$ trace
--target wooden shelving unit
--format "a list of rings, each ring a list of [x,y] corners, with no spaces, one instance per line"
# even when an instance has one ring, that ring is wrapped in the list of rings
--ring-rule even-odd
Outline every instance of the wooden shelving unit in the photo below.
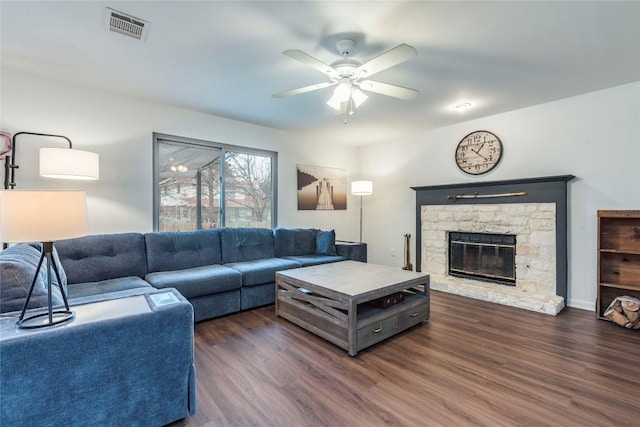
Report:
[[[597,317],[602,319],[604,311],[615,298],[621,296],[628,296],[640,298],[640,210],[598,210],[598,279],[596,313]]]

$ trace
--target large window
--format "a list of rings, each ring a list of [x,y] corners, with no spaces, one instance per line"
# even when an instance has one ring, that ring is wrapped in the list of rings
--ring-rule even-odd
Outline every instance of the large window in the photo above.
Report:
[[[154,229],[158,231],[187,231],[205,228],[230,227],[257,227],[274,228],[276,221],[275,203],[276,173],[276,153],[166,135],[154,134]]]

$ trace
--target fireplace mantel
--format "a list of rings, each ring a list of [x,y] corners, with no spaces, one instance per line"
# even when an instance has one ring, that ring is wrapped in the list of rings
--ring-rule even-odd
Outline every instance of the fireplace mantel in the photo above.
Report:
[[[554,176],[496,181],[488,181],[426,186],[411,187],[416,193],[416,269],[421,272],[422,246],[421,211],[422,206],[441,205],[487,204],[528,203],[553,203],[557,206],[555,211],[556,219],[556,294],[566,300],[567,296],[567,183],[575,177],[571,175]],[[461,195],[468,197],[462,198],[454,198]]]

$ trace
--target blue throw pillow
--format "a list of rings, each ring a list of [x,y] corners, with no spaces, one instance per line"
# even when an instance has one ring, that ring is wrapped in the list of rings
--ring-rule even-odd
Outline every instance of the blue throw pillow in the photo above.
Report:
[[[318,230],[316,237],[316,253],[323,255],[336,255],[335,240],[335,230],[325,231]]]

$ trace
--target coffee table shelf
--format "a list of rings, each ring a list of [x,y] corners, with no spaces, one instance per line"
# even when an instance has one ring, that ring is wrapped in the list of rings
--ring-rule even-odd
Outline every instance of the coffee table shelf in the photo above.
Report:
[[[346,350],[353,356],[359,351],[424,321],[429,319],[429,275],[406,271],[385,266],[348,261],[336,263],[285,271],[276,273],[276,314],[304,328]],[[378,298],[390,295],[402,291],[405,295],[404,301],[386,308],[373,307],[370,302]]]

